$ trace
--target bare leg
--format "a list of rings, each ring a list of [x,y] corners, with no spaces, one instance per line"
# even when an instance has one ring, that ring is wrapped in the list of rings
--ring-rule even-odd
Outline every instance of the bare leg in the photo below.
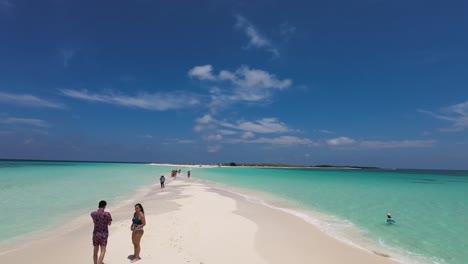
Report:
[[[97,264],[103,264],[103,260],[106,252],[106,246],[100,246],[101,250],[99,258]]]
[[[94,264],[97,264],[98,254],[99,246],[94,246],[93,257]]]
[[[134,231],[132,235],[132,240],[134,247],[134,259],[131,261],[134,262],[140,260],[140,249],[141,251],[140,242],[144,231],[140,230],[136,231]]]

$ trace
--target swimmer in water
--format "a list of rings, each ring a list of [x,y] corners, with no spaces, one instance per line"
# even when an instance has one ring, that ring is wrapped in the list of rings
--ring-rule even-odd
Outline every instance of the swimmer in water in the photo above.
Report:
[[[387,224],[392,224],[396,222],[392,219],[392,217],[390,213],[387,213],[386,215],[387,217],[387,221],[386,219]]]

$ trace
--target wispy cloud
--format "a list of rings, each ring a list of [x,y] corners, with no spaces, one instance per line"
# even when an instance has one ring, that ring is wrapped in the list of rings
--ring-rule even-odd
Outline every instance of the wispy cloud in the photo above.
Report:
[[[319,129],[321,130],[314,130],[314,132],[317,132],[325,134],[335,134],[335,132],[323,129]]]
[[[219,125],[229,128],[257,133],[282,133],[290,131],[290,130],[286,125],[275,118],[263,118],[255,121],[237,121],[236,123],[220,122],[219,121]]]
[[[214,74],[212,65],[194,66],[188,73],[189,76],[215,85],[210,90],[211,101],[209,107],[213,113],[236,102],[258,102],[265,103],[272,95],[272,90],[284,90],[292,85],[292,80],[288,79],[278,79],[275,75],[263,70],[257,69],[253,69],[245,65],[232,72],[228,70],[221,70],[218,74]]]
[[[207,141],[219,141],[223,139],[223,136],[219,134],[210,134],[212,135],[208,135],[203,138]]]
[[[327,140],[326,141],[327,144],[334,147],[354,147],[361,148],[380,149],[403,148],[414,148],[431,147],[437,142],[434,140],[391,140],[387,141],[369,140],[357,140],[347,137],[339,137]]]
[[[375,148],[379,149],[386,148],[418,148],[431,147],[437,142],[434,140],[402,140],[398,141],[364,141],[360,142],[360,146],[367,148]]]
[[[77,99],[94,102],[104,103],[134,108],[140,108],[150,110],[163,111],[168,110],[185,108],[199,104],[198,98],[194,95],[190,95],[183,93],[154,93],[156,94],[143,93],[133,96],[118,94],[113,92],[105,93],[92,93],[85,90],[78,90],[64,89],[60,92],[66,96]]]
[[[286,42],[290,40],[291,36],[295,33],[296,29],[297,28],[291,25],[287,22],[285,22],[280,25],[280,33],[283,38],[283,42],[284,40]]]
[[[319,144],[310,139],[287,135],[275,137],[262,137],[256,138],[256,134],[278,134],[294,132],[276,118],[263,118],[258,120],[252,121],[239,120],[234,122],[220,121],[207,114],[202,117],[195,120],[196,123],[195,130],[206,134],[201,138],[207,141],[216,141],[221,143],[232,144],[242,143],[247,144],[260,144],[283,145],[311,145],[315,146]]]
[[[213,72],[213,66],[208,64],[209,65],[196,66],[189,70],[188,74],[190,77],[202,80],[208,80],[218,82],[227,81],[239,87],[250,88],[261,88],[266,89],[270,88],[282,90],[291,86],[293,82],[289,79],[279,80],[275,75],[259,69],[253,69],[248,66],[244,65],[233,72],[226,70],[221,70],[217,76]]]
[[[49,125],[43,120],[39,119],[27,118],[8,117],[6,117],[8,118],[4,118],[0,119],[0,123],[8,124],[12,124],[27,125],[41,127],[48,127]]]
[[[196,142],[194,140],[186,139],[177,139],[176,142],[180,144],[192,144]]]
[[[59,108],[65,108],[64,104],[52,102],[29,94],[14,94],[10,93],[0,92],[0,102],[8,103],[13,104],[32,107],[36,107]]]
[[[263,137],[255,139],[249,140],[238,140],[238,142],[249,143],[263,144],[282,145],[313,145],[315,146],[319,144],[307,138],[303,138],[292,136],[281,136],[279,137],[269,138]]]
[[[220,145],[211,145],[213,146],[208,146],[207,149],[208,152],[213,153],[217,152],[222,149],[222,146]]]
[[[438,119],[447,121],[453,124],[449,127],[439,129],[444,132],[456,132],[465,130],[468,126],[468,101],[446,107],[445,107],[438,111],[438,113],[433,113],[435,112],[419,109],[418,111],[421,113],[427,114],[433,117]]]
[[[11,11],[10,10],[14,8],[15,6],[12,2],[11,0],[0,0],[0,16],[2,13],[7,14]]]
[[[78,50],[73,48],[64,48],[60,50],[60,55],[63,61],[63,65],[66,69],[68,67],[70,62],[73,58]]]
[[[0,0],[0,7],[3,8],[10,8],[14,7],[13,3],[11,2],[13,1],[7,0]]]
[[[232,130],[222,129],[221,129],[217,131],[219,132],[219,133],[223,135],[235,135],[239,133],[237,132]]]
[[[244,17],[240,15],[236,15],[236,22],[235,27],[240,30],[241,30],[245,33],[249,40],[247,48],[261,48],[266,50],[271,53],[275,57],[279,57],[279,52],[277,48],[271,43],[271,41],[261,34],[257,28],[248,20]]]
[[[340,137],[336,138],[330,139],[326,141],[328,145],[334,146],[338,146],[349,145],[354,144],[356,141],[350,138],[346,137]]]

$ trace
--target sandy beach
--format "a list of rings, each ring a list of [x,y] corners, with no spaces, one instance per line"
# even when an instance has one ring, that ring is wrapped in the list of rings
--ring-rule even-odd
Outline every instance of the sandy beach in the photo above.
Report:
[[[154,184],[149,192],[141,196],[138,201],[144,206],[147,223],[141,243],[141,259],[138,263],[171,263],[176,264],[197,263],[202,264],[237,263],[271,263],[275,264],[294,263],[347,263],[366,264],[395,263],[390,259],[346,244],[327,235],[312,225],[293,215],[258,204],[250,202],[238,195],[214,188],[195,179],[188,179],[180,176],[175,180],[168,182],[165,189],[160,189],[158,184]],[[92,249],[91,238],[93,225],[90,218],[80,222],[66,232],[53,232],[45,238],[34,241],[16,249],[0,254],[0,262],[20,264],[33,263],[42,264],[60,263],[75,264],[92,263]],[[133,253],[130,226],[133,209],[133,203],[117,208],[109,207],[114,220],[109,229],[110,235],[105,260],[106,264],[131,263],[127,257]],[[90,212],[96,209],[90,207]]]

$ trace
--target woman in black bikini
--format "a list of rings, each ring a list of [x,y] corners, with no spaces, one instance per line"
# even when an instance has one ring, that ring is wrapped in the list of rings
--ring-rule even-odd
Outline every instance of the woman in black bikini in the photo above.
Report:
[[[135,212],[132,219],[132,223],[131,227],[132,233],[132,242],[134,246],[134,253],[133,258],[131,262],[135,262],[141,259],[140,256],[140,243],[143,233],[144,233],[143,228],[144,227],[146,223],[145,219],[144,210],[141,204],[139,204],[139,203],[135,205]]]

